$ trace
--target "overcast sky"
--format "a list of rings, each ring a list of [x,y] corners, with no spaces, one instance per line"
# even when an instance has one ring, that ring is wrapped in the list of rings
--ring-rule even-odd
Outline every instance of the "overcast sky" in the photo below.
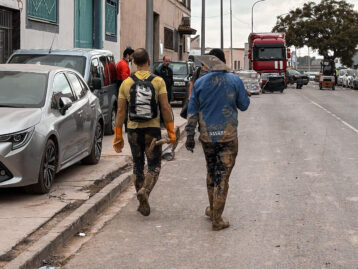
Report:
[[[309,1],[305,0],[265,0],[265,1],[257,3],[254,8],[254,32],[270,32],[275,25],[277,16],[287,13],[291,10],[304,5],[302,4]],[[251,6],[258,0],[232,0],[233,20],[233,47],[243,48],[245,42],[247,42],[248,36],[251,31]],[[220,47],[220,0],[206,0],[206,47]],[[223,0],[224,28],[224,47],[229,48],[230,46],[230,0]],[[202,0],[192,0],[192,9],[191,13],[192,17],[192,27],[197,30],[197,34],[201,35],[201,4]],[[355,9],[358,10],[358,0],[346,0],[346,1],[355,5]],[[307,49],[301,49],[300,52],[302,56],[306,54]],[[310,0],[318,3],[321,0]]]

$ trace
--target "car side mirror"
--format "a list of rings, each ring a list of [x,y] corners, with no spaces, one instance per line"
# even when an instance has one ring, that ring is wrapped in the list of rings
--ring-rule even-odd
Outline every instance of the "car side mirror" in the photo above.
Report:
[[[100,90],[102,86],[101,79],[97,77],[93,77],[95,78],[92,78],[92,84],[93,90]]]
[[[66,97],[61,97],[59,100],[59,110],[61,114],[61,115],[65,115],[66,111],[72,106],[72,100],[70,98]]]

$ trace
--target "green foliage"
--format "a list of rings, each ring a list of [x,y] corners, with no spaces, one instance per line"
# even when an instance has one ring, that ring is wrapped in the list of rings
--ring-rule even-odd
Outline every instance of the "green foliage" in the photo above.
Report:
[[[299,48],[305,45],[309,47],[317,50],[320,55],[330,59],[341,58],[343,64],[349,66],[353,65],[352,58],[356,52],[356,48],[358,44],[358,12],[354,11],[352,5],[343,0],[323,0],[319,3],[309,2],[304,4],[302,8],[298,8],[290,11],[285,17],[277,17],[277,25],[273,28],[273,32],[282,32],[286,33],[286,41],[288,46],[295,46]]]

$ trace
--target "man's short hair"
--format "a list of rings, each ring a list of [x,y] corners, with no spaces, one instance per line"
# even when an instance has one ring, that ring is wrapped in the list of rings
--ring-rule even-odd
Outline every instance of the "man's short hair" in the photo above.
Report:
[[[134,53],[134,51],[131,47],[127,47],[124,51],[123,54],[123,58],[127,57],[127,55],[130,55]]]
[[[142,66],[148,63],[149,59],[149,56],[147,51],[143,48],[139,48],[134,51],[133,56],[134,63],[138,66]]]
[[[166,55],[164,56],[163,57],[163,62],[167,56],[169,59],[169,57],[170,56]]]
[[[215,56],[221,60],[222,62],[226,63],[225,55],[223,51],[220,49],[212,49],[209,53],[209,55],[211,55]]]

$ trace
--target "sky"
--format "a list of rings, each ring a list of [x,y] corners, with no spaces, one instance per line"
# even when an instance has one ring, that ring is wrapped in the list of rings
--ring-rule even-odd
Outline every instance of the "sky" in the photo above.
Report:
[[[265,1],[257,3],[254,8],[254,32],[270,32],[275,25],[276,24],[277,16],[288,13],[289,11],[298,7],[302,7],[305,2],[309,0],[265,0]],[[258,0],[232,0],[233,20],[232,18],[233,28],[233,48],[244,48],[244,43],[247,42],[248,36],[251,31],[251,11],[252,5]],[[220,0],[206,0],[206,47],[220,47]],[[224,27],[224,48],[230,48],[230,0],[223,0]],[[202,0],[192,0],[191,14],[192,18],[191,20],[192,28],[197,29],[197,34],[201,35],[201,6]],[[307,55],[309,49],[303,48],[298,51],[299,56]],[[354,9],[358,11],[358,0],[346,0],[346,1],[355,5]],[[310,0],[318,3],[321,0]]]

